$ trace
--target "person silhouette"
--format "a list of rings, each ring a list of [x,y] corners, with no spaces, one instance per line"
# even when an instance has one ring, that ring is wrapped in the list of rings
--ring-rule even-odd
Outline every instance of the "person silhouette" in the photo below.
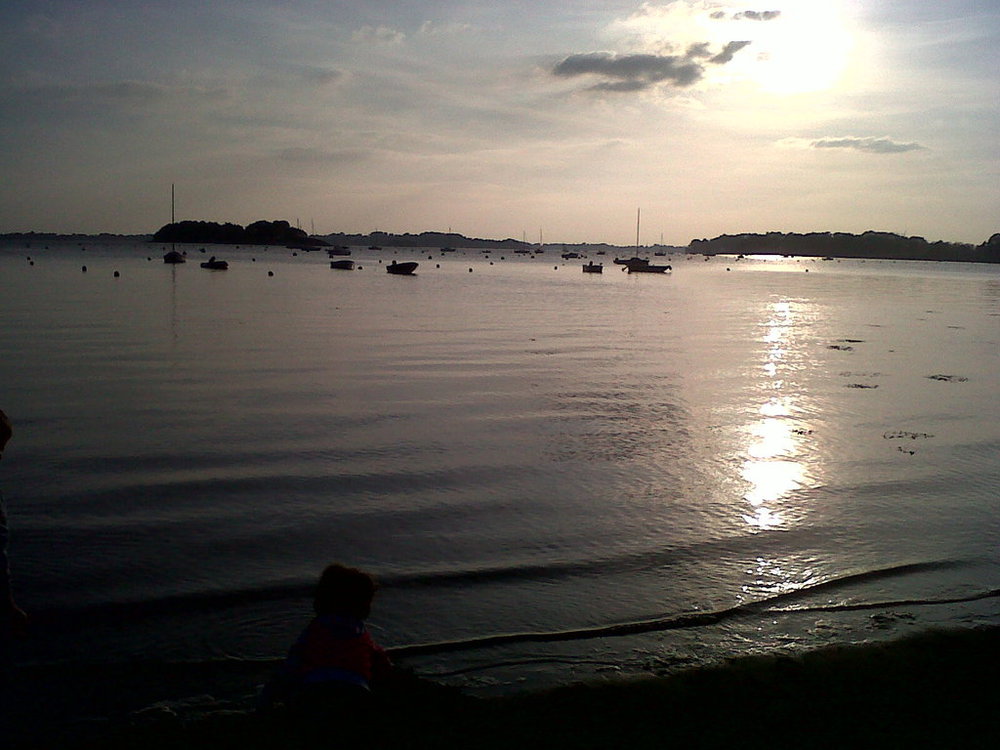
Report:
[[[0,492],[0,641],[9,641],[11,637],[23,635],[27,625],[27,615],[16,603],[13,595],[7,550],[9,535],[5,506],[2,494]],[[12,423],[6,414],[0,409],[0,460],[13,432]]]
[[[385,651],[375,643],[365,626],[377,587],[374,579],[364,571],[333,563],[324,569],[315,591],[314,602],[315,615],[291,648],[286,659],[258,696],[258,710],[265,711],[281,702],[301,712],[314,715],[335,713],[347,717],[351,711],[366,704],[372,691],[392,677],[393,667]]]

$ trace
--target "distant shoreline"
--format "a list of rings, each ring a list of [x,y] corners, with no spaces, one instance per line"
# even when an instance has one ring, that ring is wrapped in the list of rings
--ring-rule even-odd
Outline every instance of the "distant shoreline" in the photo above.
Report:
[[[246,228],[209,222],[181,222],[176,225],[167,225],[153,235],[119,235],[104,233],[95,235],[28,232],[1,234],[1,241],[44,242],[83,242],[88,241],[199,244],[314,246],[307,249],[320,250],[327,246],[383,248],[451,248],[526,251],[544,248],[587,253],[607,253],[630,255],[637,253],[677,253],[711,255],[773,255],[837,259],[869,259],[1000,263],[1000,232],[979,245],[939,241],[929,242],[921,237],[905,237],[891,233],[870,231],[860,234],[825,232],[806,233],[747,233],[694,240],[687,246],[650,245],[640,246],[620,246],[603,243],[552,243],[536,244],[510,239],[498,240],[467,237],[456,233],[425,232],[415,235],[378,232],[367,235],[337,233],[309,236],[283,222],[256,222]],[[259,232],[263,225],[269,232]]]

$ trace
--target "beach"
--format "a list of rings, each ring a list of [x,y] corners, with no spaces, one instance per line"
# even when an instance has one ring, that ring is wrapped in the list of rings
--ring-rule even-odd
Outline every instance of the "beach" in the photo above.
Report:
[[[192,705],[167,701],[135,712],[141,698],[117,706],[117,714],[104,705],[98,710],[114,719],[60,728],[44,722],[14,743],[17,748],[300,748],[323,746],[345,738],[371,748],[606,748],[719,747],[819,748],[992,747],[998,731],[996,665],[1000,659],[1000,632],[995,627],[960,631],[933,631],[883,643],[823,649],[796,656],[776,654],[734,659],[718,665],[659,678],[601,681],[497,698],[478,698],[422,681],[409,682],[400,692],[381,697],[370,709],[349,720],[335,718],[317,727],[283,713],[257,717],[245,706],[210,706],[213,677],[207,673],[187,675],[193,689],[202,689],[202,712],[191,712]]]

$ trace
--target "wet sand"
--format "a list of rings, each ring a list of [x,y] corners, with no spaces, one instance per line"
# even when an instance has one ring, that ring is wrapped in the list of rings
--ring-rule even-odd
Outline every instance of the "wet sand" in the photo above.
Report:
[[[116,748],[306,748],[334,746],[334,739],[368,748],[633,748],[695,747],[840,748],[993,747],[1000,732],[1000,675],[1000,627],[930,632],[887,643],[822,649],[796,657],[778,655],[747,657],[662,678],[568,686],[550,691],[481,700],[416,679],[369,711],[356,711],[321,726],[307,726],[283,713],[262,718],[239,711],[218,710],[186,722],[169,710],[148,710],[117,722],[77,726],[71,733],[42,730],[15,747]],[[192,681],[202,679],[204,694],[222,688],[207,674],[185,676]]]

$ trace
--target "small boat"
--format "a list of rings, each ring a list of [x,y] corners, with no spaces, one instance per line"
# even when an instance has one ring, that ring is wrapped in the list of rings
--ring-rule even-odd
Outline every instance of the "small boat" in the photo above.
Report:
[[[600,263],[595,263],[591,261],[582,266],[583,272],[586,273],[597,273],[599,274],[603,272],[603,265]]]
[[[622,265],[626,266],[648,264],[649,260],[638,256],[634,256],[628,259],[616,258],[612,261],[617,265]]]
[[[218,260],[215,256],[211,256],[209,260],[200,264],[202,268],[214,270],[228,270],[228,262],[223,260]]]
[[[187,262],[185,257],[180,251],[172,250],[163,255],[163,262],[166,264],[178,264]]]
[[[615,259],[614,263],[626,266],[628,273],[664,273],[672,270],[671,265],[651,265],[648,259],[640,258],[638,255],[640,244],[640,209],[637,209],[636,236],[636,256],[626,260]]]
[[[336,256],[350,256],[351,252],[349,248],[345,246],[336,246],[327,250],[329,256],[331,257]]]
[[[655,265],[647,263],[643,264],[631,265],[627,266],[628,273],[664,273],[672,270],[671,265]]]
[[[376,251],[383,249],[379,246],[375,245],[370,245],[367,250],[371,250]]]
[[[579,253],[571,251],[560,254],[563,259],[575,259],[580,257]]]
[[[334,260],[330,262],[330,269],[349,270],[354,270],[354,260]]]
[[[388,265],[386,269],[388,273],[399,275],[412,275],[418,266],[418,262],[408,262],[398,263],[394,261]]]

